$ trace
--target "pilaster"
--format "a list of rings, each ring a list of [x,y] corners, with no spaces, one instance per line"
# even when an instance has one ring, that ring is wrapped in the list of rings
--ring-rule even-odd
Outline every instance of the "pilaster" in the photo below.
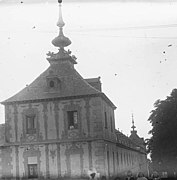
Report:
[[[55,119],[56,129],[57,139],[59,139],[59,111],[58,102],[54,102],[54,107]]]
[[[89,168],[90,170],[93,166],[92,157],[92,148],[91,141],[89,141],[88,144],[89,158]]]
[[[18,113],[17,106],[15,103],[14,108],[14,119],[15,133],[15,140],[17,143],[18,139]]]
[[[47,107],[47,103],[43,103],[43,114],[44,124],[45,136],[45,140],[49,139],[48,138],[47,124],[47,118],[48,120],[47,115],[48,110]]]
[[[49,165],[49,151],[48,144],[46,144],[45,147],[46,161],[46,178],[50,178]]]
[[[86,114],[86,118],[88,131],[88,137],[90,137],[90,104],[89,103],[90,99],[88,96],[86,99],[85,97],[85,101],[86,105],[85,103]]]
[[[61,164],[60,151],[60,144],[57,144],[57,160],[58,174],[58,178],[60,178],[61,174]]]
[[[20,178],[19,177],[19,152],[18,148],[20,147],[16,146],[15,147],[16,161],[16,179]]]

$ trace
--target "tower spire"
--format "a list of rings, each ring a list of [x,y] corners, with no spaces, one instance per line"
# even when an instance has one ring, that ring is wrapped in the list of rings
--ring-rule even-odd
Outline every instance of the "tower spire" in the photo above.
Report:
[[[134,121],[134,117],[132,112],[132,127],[131,127],[133,130],[134,131],[136,127],[135,128]]]
[[[77,64],[76,59],[77,58],[73,55],[71,55],[71,51],[70,50],[66,51],[64,48],[70,45],[71,43],[70,39],[68,37],[64,36],[63,29],[63,28],[65,24],[63,20],[62,13],[61,5],[62,1],[63,0],[58,0],[59,6],[59,16],[58,18],[57,25],[59,28],[59,32],[58,36],[53,39],[52,42],[53,45],[59,48],[59,49],[58,53],[54,53],[49,51],[47,54],[50,57],[47,57],[47,60],[50,62],[48,63],[59,62],[66,60],[68,60],[73,64]]]
[[[62,11],[61,6],[62,0],[58,0],[59,6],[59,17],[57,23],[58,28],[59,26],[59,35],[55,38],[52,40],[52,44],[55,46],[61,48],[59,49],[64,49],[64,47],[69,46],[71,43],[70,39],[64,36],[63,32],[63,28],[65,24],[62,17]]]
[[[62,11],[61,6],[62,0],[58,0],[59,6],[59,16],[58,20],[57,25],[59,28],[62,28],[65,24],[62,17]]]
[[[136,126],[134,124],[134,117],[132,112],[132,128],[131,126],[132,130],[131,133],[137,133],[136,129],[135,131]]]

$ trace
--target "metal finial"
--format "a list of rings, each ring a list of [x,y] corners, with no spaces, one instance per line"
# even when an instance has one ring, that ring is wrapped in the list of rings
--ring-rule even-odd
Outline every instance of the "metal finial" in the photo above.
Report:
[[[134,130],[132,131],[135,131],[135,127],[136,128],[134,124],[134,117],[132,112],[132,127],[130,127]]]
[[[59,18],[57,24],[58,27],[62,28],[65,24],[63,20],[62,15],[61,3],[59,3]],[[63,2],[60,0],[58,0],[58,2]]]
[[[63,27],[65,24],[62,17],[62,13],[61,6],[62,0],[58,0],[59,6],[59,18],[57,24],[57,25],[59,28],[59,33],[57,37],[56,37],[52,40],[52,44],[57,47],[59,47],[58,51],[57,53],[49,52],[47,54],[48,58],[47,59],[51,65],[51,63],[61,62],[60,60],[67,60],[67,61],[69,60],[73,65],[78,63],[76,61],[77,58],[73,55],[71,55],[71,51],[70,50],[66,51],[64,48],[70,45],[71,43],[70,39],[65,36],[64,35],[63,31]]]
[[[59,34],[54,40],[53,38],[52,44],[57,47],[61,47],[59,48],[62,49],[67,46],[71,44],[71,40],[70,42],[69,38],[65,37],[63,33],[63,27],[65,24],[63,20],[62,15],[61,4],[62,0],[58,0],[59,4],[59,18],[57,24],[57,25],[59,28]]]

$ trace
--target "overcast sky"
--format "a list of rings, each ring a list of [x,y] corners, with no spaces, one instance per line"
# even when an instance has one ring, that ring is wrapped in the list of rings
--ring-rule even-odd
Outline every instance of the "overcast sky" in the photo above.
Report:
[[[116,127],[123,131],[124,134],[130,134],[131,126],[131,115],[134,114],[135,125],[140,136],[148,137],[148,132],[151,128],[147,120],[153,107],[154,102],[158,99],[163,99],[167,97],[174,88],[177,88],[177,7],[177,3],[168,2],[164,3],[123,3],[111,1],[101,1],[80,3],[80,1],[70,2],[66,1],[63,5],[63,17],[66,24],[64,28],[64,34],[71,39],[72,44],[68,47],[77,58],[78,63],[75,67],[84,78],[101,77],[103,91],[117,107],[115,112],[116,122]],[[58,17],[58,7],[57,3],[46,3],[28,4],[19,2],[15,4],[8,3],[0,6],[0,79],[1,84],[0,93],[0,101],[5,100],[19,91],[41,74],[49,65],[46,59],[46,53],[49,51],[57,52],[57,49],[51,44],[51,40],[58,35],[58,30],[56,24]],[[2,104],[0,107],[0,122],[4,122],[4,110]]]

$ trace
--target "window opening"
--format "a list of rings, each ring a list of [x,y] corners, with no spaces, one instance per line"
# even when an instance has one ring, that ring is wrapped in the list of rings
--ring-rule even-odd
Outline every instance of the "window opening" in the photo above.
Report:
[[[38,178],[37,164],[28,164],[28,178]]]
[[[68,129],[71,129],[69,130],[74,129],[78,129],[78,112],[76,111],[69,111],[67,112],[68,118]]]
[[[36,133],[35,117],[35,115],[29,115],[31,116],[27,115],[26,118],[26,129],[28,134]]]
[[[105,111],[104,116],[105,114],[105,129],[109,128],[108,127],[107,124],[107,113]]]
[[[112,116],[110,117],[111,125],[111,132],[113,132],[113,127]]]
[[[55,84],[54,81],[50,81],[49,85],[50,85],[51,88],[53,88]]]

